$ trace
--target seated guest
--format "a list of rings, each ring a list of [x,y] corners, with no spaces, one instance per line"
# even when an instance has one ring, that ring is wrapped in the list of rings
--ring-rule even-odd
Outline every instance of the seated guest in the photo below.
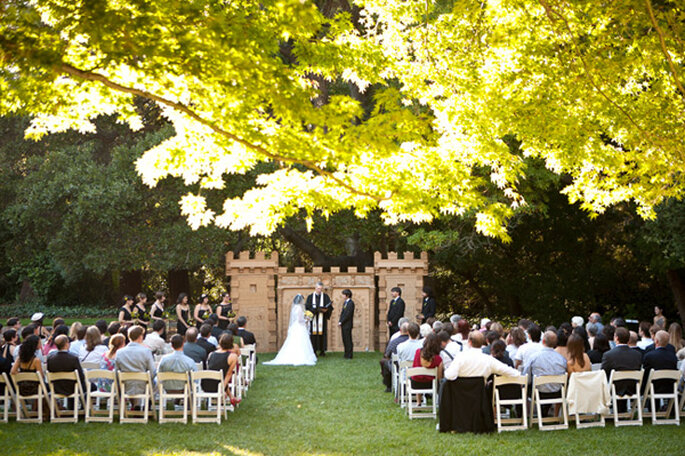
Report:
[[[36,334],[42,339],[47,339],[50,335],[48,329],[43,325],[44,315],[42,312],[37,312],[32,315],[31,319],[31,323],[35,326],[37,331]]]
[[[471,349],[463,351],[460,355],[455,358],[450,365],[444,372],[444,377],[448,380],[454,380],[459,377],[482,377],[487,378],[494,374],[510,376],[519,376],[518,370],[512,368],[490,356],[483,353],[482,348],[485,341],[483,334],[478,331],[474,331],[469,334],[468,343]]]
[[[247,323],[247,318],[244,316],[239,316],[236,321],[238,327],[238,331],[237,335],[243,339],[244,344],[251,345],[256,343],[256,340],[254,334],[246,329],[245,327]]]
[[[63,318],[55,318],[53,321],[53,325],[49,336],[42,344],[42,354],[46,356],[52,351],[57,349],[54,343],[54,340],[58,334],[56,334],[57,328],[65,324]]]
[[[221,336],[225,331],[230,329],[230,322],[226,330],[222,329],[218,326],[218,318],[214,314],[209,317],[207,321],[212,327],[211,332],[211,336],[209,340],[218,347],[219,344],[219,340]]]
[[[548,330],[543,336],[542,341],[542,348],[531,356],[528,361],[524,366],[523,375],[529,374],[532,376],[545,376],[562,375],[567,373],[567,360],[562,355],[555,351],[557,338],[556,333]],[[541,399],[548,399],[560,397],[561,393],[561,384],[545,384],[538,387],[539,394]],[[549,407],[542,406],[542,411],[545,415]],[[573,333],[570,339],[575,335],[583,344],[582,338]],[[574,330],[578,328],[583,328],[578,325]]]
[[[594,335],[601,333],[603,330],[604,326],[601,321],[601,315],[597,312],[592,312],[588,318],[588,323],[585,328],[589,331],[587,332],[590,333],[589,329],[587,327],[591,324],[593,324],[597,329],[596,334]]]
[[[640,352],[641,356],[644,357],[644,351],[637,346],[638,340],[638,336],[636,332],[634,331],[630,331],[629,334],[629,339],[628,346],[632,349]]]
[[[6,329],[6,330],[10,329],[14,329],[17,333],[18,335],[21,331],[21,320],[16,317],[12,317],[7,320]]]
[[[682,328],[679,323],[674,322],[669,325],[669,343],[674,347],[676,354],[679,359],[685,358],[685,341],[682,336]],[[680,352],[683,355],[679,355]]]
[[[45,358],[42,352],[42,340],[38,334],[38,328],[32,324],[30,324],[22,329],[21,334],[21,340],[24,341],[28,339],[31,335],[38,337],[38,347],[36,351],[35,355],[41,363],[45,363]],[[15,350],[13,356],[15,360],[19,358],[19,353],[21,349],[23,342],[14,348]]]
[[[420,331],[418,323],[411,322],[408,325],[407,331],[409,339],[397,345],[397,353],[399,361],[413,361],[417,349],[420,349],[423,345],[423,341],[419,339],[419,335]]]
[[[210,354],[207,364],[207,370],[222,370],[224,374],[225,393],[230,400],[230,403],[234,406],[242,401],[234,397],[230,388],[230,383],[233,373],[236,368],[239,358],[235,353],[233,349],[233,336],[227,333],[222,335],[219,341],[219,348]],[[217,391],[218,385],[218,381],[208,380],[202,380],[202,389],[207,392]]]
[[[465,344],[468,340],[469,335],[470,331],[470,327],[468,321],[464,319],[460,319],[457,324],[457,330],[456,341],[462,342]]]
[[[554,351],[556,351],[567,359],[568,359],[568,348],[567,350],[568,337],[569,337],[565,331],[561,329],[556,331],[557,335],[557,346]]]
[[[100,369],[112,371],[115,369],[115,361],[117,352],[125,346],[125,337],[121,334],[114,334],[109,339],[108,351],[103,356],[100,363]],[[100,379],[98,382],[98,391],[105,392],[111,391],[111,387],[112,381],[108,379]]]
[[[443,329],[443,324],[441,321],[437,320],[431,325],[433,332],[437,334],[438,333]]]
[[[91,326],[87,328],[85,339],[85,344],[81,349],[79,356],[80,362],[94,362],[99,364],[102,358],[107,351],[107,347],[102,342],[102,337],[100,332],[97,327]]]
[[[584,323],[584,319],[580,316],[573,316],[571,320],[571,324],[574,329],[577,327],[582,327]]]
[[[205,322],[200,328],[200,335],[197,339],[197,344],[204,348],[208,354],[216,350],[216,345],[210,341],[210,338],[214,339],[211,335],[212,325]]]
[[[641,321],[639,325],[638,335],[642,339],[638,342],[637,346],[644,351],[651,345],[654,343],[651,337],[650,328],[650,323],[646,321]]]
[[[514,366],[513,360],[508,356],[506,349],[506,345],[504,341],[499,339],[492,343],[490,350],[490,355],[497,360],[508,366],[513,368]]]
[[[13,375],[22,372],[38,372],[43,376],[42,364],[38,356],[40,344],[40,339],[36,334],[31,334],[24,339],[19,347],[19,352],[9,374]],[[34,395],[38,393],[39,383],[31,381],[23,381],[18,384],[20,395]]]
[[[587,353],[591,363],[594,364],[601,363],[604,353],[610,350],[609,342],[606,337],[605,333],[599,333],[595,336],[594,343],[594,348]]]
[[[434,333],[430,333],[425,338],[423,347],[416,350],[413,365],[413,367],[421,367],[429,369],[437,368],[437,379],[438,383],[442,379],[444,368],[441,357],[439,354],[442,348],[439,337]],[[431,383],[436,377],[428,375],[418,375],[411,377],[412,387],[416,389],[427,389],[431,388]],[[419,403],[422,397],[419,394]]]
[[[85,344],[85,337],[88,327],[79,323],[74,333],[74,324],[72,326],[72,331],[75,335],[76,338],[72,340],[69,351],[77,357],[80,355],[81,349]],[[75,324],[79,322],[73,323]]]
[[[519,347],[526,343],[526,334],[521,328],[517,327],[510,330],[506,340],[507,346],[507,352],[512,361],[515,357]]]
[[[180,334],[175,334],[171,339],[171,345],[173,352],[164,356],[161,360],[158,369],[159,372],[167,372],[186,373],[192,371],[196,371],[197,367],[195,361],[187,356],[183,353],[184,339]],[[178,392],[182,391],[184,386],[183,382],[170,380],[165,382],[164,387],[168,392]],[[155,319],[155,323],[161,321]]]
[[[579,335],[582,339],[584,343],[584,348],[585,352],[586,352],[590,351],[590,347],[588,335],[584,327],[583,326],[579,326],[573,329],[572,334],[574,334]]]
[[[69,327],[63,324],[54,328],[54,329],[50,338],[46,342],[42,349],[43,355],[47,356],[54,351],[57,351],[58,349],[55,343],[55,339],[60,335],[67,335],[67,339],[68,337]]]
[[[166,329],[166,324],[163,320],[155,319],[152,324],[152,331],[145,337],[144,341],[144,345],[148,347],[155,355],[161,355],[167,353],[167,346],[166,342],[162,336]]]
[[[612,370],[621,371],[640,370],[642,363],[642,355],[637,351],[630,348],[627,344],[629,340],[629,331],[624,327],[618,327],[615,331],[615,339],[616,347],[603,354],[601,367],[606,373],[607,380],[610,378]],[[629,381],[615,382],[617,395],[622,396],[628,394],[635,394],[635,382]],[[618,403],[618,412],[625,412],[627,405],[624,400]]]
[[[128,335],[130,343],[116,352],[115,365],[116,369],[121,372],[149,372],[152,380],[156,377],[156,372],[154,360],[151,350],[143,345],[144,335],[145,331],[141,326],[133,325],[128,330]],[[145,384],[137,381],[128,381],[125,386],[128,394],[143,394],[145,390]]]
[[[198,331],[196,327],[191,327],[187,329],[185,336],[186,338],[186,342],[183,347],[183,351],[186,356],[190,357],[193,361],[197,363],[201,363],[205,364],[208,354],[206,350],[197,344]]]
[[[6,359],[11,363],[15,362],[14,361],[14,352],[19,338],[16,329],[8,329],[2,334],[4,341],[4,343],[0,352],[0,356]]]
[[[241,336],[238,335],[238,325],[235,323],[230,323],[228,326],[227,331],[230,331],[234,338],[234,346],[236,346],[240,348],[244,347],[245,343]]]
[[[606,338],[609,342],[609,348],[612,349],[615,347],[615,333],[616,327],[612,325],[606,325],[603,331],[602,332],[606,337]]]
[[[398,321],[398,327],[401,327],[402,324],[406,322],[407,324],[411,321],[409,319],[405,317],[401,317]],[[399,331],[397,331],[390,337],[390,341],[391,341],[400,336],[400,335]]]
[[[82,389],[85,393],[85,377],[79,359],[69,351],[70,342],[68,336],[64,335],[60,335],[54,340],[57,350],[50,355],[47,360],[47,368],[48,372],[72,372],[77,370]],[[54,382],[55,393],[65,395],[70,395],[74,393],[75,385],[75,381],[65,380],[58,380]],[[68,408],[73,408],[73,400],[70,398]]]
[[[584,351],[584,346],[582,338],[576,334],[572,334],[568,340],[567,349],[567,371],[569,375],[575,372],[585,372],[591,370],[591,361],[588,355]]]
[[[444,368],[448,368],[452,361],[462,350],[462,344],[451,340],[450,333],[447,331],[443,330],[438,333],[438,337],[440,341],[441,347],[440,357],[442,358]]]
[[[490,347],[492,343],[499,339],[499,334],[494,331],[489,330],[491,331],[486,331],[484,332],[486,340],[486,345],[482,347],[482,351],[486,354],[490,354]]]
[[[588,340],[590,349],[594,349],[594,340],[598,333],[599,333],[599,329],[597,325],[591,322],[590,322],[586,324],[586,331],[588,335]]]
[[[429,334],[433,333],[432,326],[427,323],[425,323],[420,325],[420,335],[421,339],[423,339]]]
[[[117,321],[115,321],[110,324],[107,329],[107,333],[108,335],[103,342],[103,344],[109,347],[110,345],[110,338],[116,334],[118,334],[121,327],[121,324]]]
[[[94,326],[99,330],[102,339],[101,342],[103,345],[107,346],[107,344],[105,344],[106,333],[108,328],[106,320],[100,319],[95,322]]]
[[[397,347],[402,343],[409,339],[408,330],[409,323],[406,321],[401,324],[398,332],[399,336],[389,341],[386,347],[383,358],[380,360],[382,380],[386,387],[385,392],[391,392],[392,378],[391,379],[392,371],[391,358],[393,354],[397,354]]]
[[[535,324],[531,324],[527,331],[530,341],[524,344],[518,349],[514,358],[515,365],[518,369],[519,366],[525,366],[533,355],[542,349],[542,345],[540,342],[541,332],[539,327]]]
[[[667,348],[669,341],[669,334],[663,330],[658,330],[654,337],[655,345],[655,349],[649,352],[645,353],[643,361],[644,374],[643,383],[643,389],[647,387],[646,382],[652,369],[657,370],[676,370],[678,361],[675,353]],[[673,386],[672,382],[666,381],[659,381],[654,384],[655,394],[668,393],[673,391]]]

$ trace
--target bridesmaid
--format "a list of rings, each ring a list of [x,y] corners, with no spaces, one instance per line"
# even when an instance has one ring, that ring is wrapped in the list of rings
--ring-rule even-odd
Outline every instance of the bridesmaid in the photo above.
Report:
[[[166,335],[167,321],[164,317],[164,304],[166,297],[164,293],[158,290],[155,294],[155,301],[151,307],[151,311],[150,315],[152,320],[160,320],[164,322],[165,326],[164,332],[161,337],[166,340]]]
[[[227,290],[226,292],[222,293],[222,302],[217,306],[216,310],[216,314],[218,318],[218,327],[223,330],[226,330],[230,322],[228,315],[232,312],[232,304],[230,294]]]
[[[138,323],[143,329],[147,331],[147,329],[150,319],[149,315],[146,315],[147,311],[145,306],[147,302],[147,298],[146,294],[141,292],[136,295],[136,303],[135,308],[138,312]]]
[[[202,294],[200,298],[199,303],[195,306],[194,311],[194,320],[195,318],[197,328],[200,328],[205,322],[207,318],[211,315],[212,311],[211,307],[209,304],[209,296],[206,294]]]
[[[125,295],[123,298],[123,304],[118,313],[118,320],[122,327],[132,326],[135,322],[132,318],[133,302],[133,297],[129,295]]]
[[[177,333],[184,336],[187,330],[190,326],[190,307],[188,303],[188,297],[187,293],[180,293],[177,300],[176,310],[177,320]]]

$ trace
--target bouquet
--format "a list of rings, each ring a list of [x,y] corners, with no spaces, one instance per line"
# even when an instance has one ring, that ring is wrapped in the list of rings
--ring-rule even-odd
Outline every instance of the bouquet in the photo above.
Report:
[[[236,316],[235,311],[234,313],[231,309],[227,315],[227,318],[234,318]]]
[[[162,313],[162,317],[165,321],[166,320],[170,319],[171,315],[169,311],[170,310],[165,309]]]
[[[145,312],[144,313],[142,317],[143,320],[149,321],[151,317],[149,312],[147,311]]]
[[[191,318],[193,317],[189,317],[186,321],[188,327],[194,326],[195,325],[195,321]]]
[[[138,319],[139,317],[139,312],[137,308],[135,308],[131,313],[131,318],[134,319]]]
[[[205,310],[202,315],[203,320],[205,320],[209,318],[211,314],[211,311]]]
[[[305,319],[309,321],[313,319],[314,315],[311,311],[308,310],[304,312]]]

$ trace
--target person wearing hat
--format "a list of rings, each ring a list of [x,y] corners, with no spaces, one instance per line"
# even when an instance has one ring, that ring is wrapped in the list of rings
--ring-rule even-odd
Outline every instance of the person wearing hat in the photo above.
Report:
[[[212,313],[212,309],[209,303],[209,296],[206,294],[202,294],[200,298],[199,303],[195,306],[194,313],[194,317],[196,324],[197,328],[200,328],[206,321]]]
[[[50,337],[49,331],[43,326],[43,322],[44,314],[41,312],[37,312],[32,315],[31,320],[32,324],[36,327],[36,333],[41,339],[45,339]]]

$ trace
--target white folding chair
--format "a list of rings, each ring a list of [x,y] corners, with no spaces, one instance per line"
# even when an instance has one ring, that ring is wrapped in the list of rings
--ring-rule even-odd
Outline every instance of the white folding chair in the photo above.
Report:
[[[527,376],[495,376],[493,385],[494,407],[498,433],[503,431],[524,430],[528,428],[527,411],[527,385],[528,381]],[[499,387],[507,385],[518,385],[520,388],[521,397],[513,399],[501,399]],[[522,412],[521,417],[517,418],[507,417],[509,418],[502,418],[502,412],[501,407],[510,405],[510,407],[521,406]]]
[[[573,405],[568,412],[574,416],[577,429],[593,427],[605,427],[605,420],[604,413],[608,413],[607,407],[610,402],[610,398],[605,371],[601,369],[599,371],[581,372],[577,372],[570,375],[567,396],[567,405],[571,400]],[[593,387],[601,387],[605,389],[607,405],[600,401],[592,406],[594,412],[579,410],[579,395],[580,387],[573,385],[574,383],[578,385],[582,384],[589,385]]]
[[[649,398],[651,409],[651,416],[652,424],[680,424],[680,420],[677,385],[681,375],[679,370],[651,370],[647,381],[642,407],[644,407]],[[669,381],[670,379],[673,383],[673,390],[667,393],[655,393],[654,382],[659,381]],[[665,411],[657,411],[657,400],[666,400],[668,404]],[[671,420],[670,415],[675,407],[675,417]]]
[[[81,366],[84,371],[87,370],[91,370],[100,369],[100,363],[96,362],[83,362],[82,361]]]
[[[19,372],[21,373],[12,374],[11,377],[14,387],[15,395],[15,406],[18,422],[24,422],[41,423],[43,420],[43,401],[47,401],[48,396],[42,376],[39,372]],[[19,385],[24,382],[38,382],[37,393],[28,395],[22,395]],[[36,410],[30,410],[26,401],[37,401]]]
[[[591,371],[597,371],[601,369],[601,363],[595,363],[591,364]]]
[[[609,385],[612,402],[614,426],[643,425],[642,402],[640,394],[644,370],[634,371],[620,371],[612,370],[609,380]],[[626,394],[619,396],[616,391],[616,381],[633,381],[635,384],[635,394]],[[618,413],[618,401],[627,400],[627,411],[622,413]],[[637,413],[637,419],[633,419],[636,413]]]
[[[156,420],[156,414],[154,402],[150,408],[150,402],[154,401],[153,384],[149,372],[125,372],[117,371],[118,385],[118,389],[120,394],[119,409],[120,423],[148,423],[150,411],[152,411],[153,416]],[[130,391],[133,385],[126,385],[127,382],[135,382],[143,384],[143,393],[127,393],[127,387]],[[128,410],[127,403],[128,399],[134,403],[137,401],[143,401],[142,411]]]
[[[535,424],[534,417],[535,412],[537,412],[537,425],[540,430],[561,430],[568,429],[568,411],[566,397],[566,391],[567,373],[561,375],[539,376],[533,376],[530,415],[531,426]],[[541,399],[539,387],[543,385],[560,385],[560,397],[553,398]],[[556,408],[557,403],[561,407],[562,416],[544,417],[542,413],[542,405],[552,405]],[[556,423],[554,424],[546,425],[546,423]]]
[[[242,399],[243,395],[244,386],[242,382],[243,378],[242,373],[243,369],[241,367],[239,362],[234,369],[230,381],[230,388],[232,393],[234,397],[238,399]],[[229,405],[226,407],[233,412],[237,406]]]
[[[192,403],[192,419],[194,423],[210,423],[215,422],[219,425],[221,422],[222,409],[226,418],[227,417],[224,405],[225,389],[224,376],[223,371],[205,370],[191,372],[191,382],[193,386]],[[203,391],[201,383],[202,380],[210,380],[217,381],[217,391],[213,392],[209,391]],[[207,400],[207,411],[201,411],[201,404],[203,400]],[[216,417],[212,411],[212,400],[216,401]]]
[[[49,400],[50,416],[50,422],[69,422],[78,423],[79,405],[84,402],[80,380],[77,370],[69,372],[47,372],[47,378],[50,394]],[[73,381],[74,386],[72,394],[60,394],[55,391],[55,381]],[[73,400],[73,417],[63,416],[67,413],[62,413],[59,408],[58,401],[69,399]]]
[[[88,384],[94,383],[99,386],[98,390],[93,391],[89,387],[86,392],[85,409],[85,423],[96,422],[100,422],[113,423],[117,397],[117,391],[116,372],[103,369],[84,370],[85,377]],[[95,406],[100,404],[104,399],[106,410],[100,410]],[[109,389],[109,391],[104,390],[106,385]]]
[[[167,372],[158,372],[157,377],[157,381],[159,401],[159,423],[176,422],[187,423],[188,419],[188,410],[190,406],[190,387],[187,373]],[[182,402],[183,412],[171,411],[166,411],[167,400],[179,400]],[[182,382],[183,385],[179,392],[167,392],[165,384],[166,381]]]
[[[398,382],[399,372],[398,365],[399,359],[397,354],[393,353],[391,356],[391,389],[396,399],[397,398],[398,390]]]
[[[2,402],[2,417],[0,421],[5,423],[9,422],[9,419],[12,407],[15,402],[15,398],[11,383],[6,373],[2,372],[0,376],[0,384],[4,386],[4,393],[0,397],[0,402]],[[16,415],[13,411],[12,414],[14,416]]]
[[[399,374],[398,372],[399,379],[399,387],[400,405],[403,409],[406,405],[407,398],[406,385],[406,370],[413,366],[413,361],[399,361]]]
[[[202,362],[198,363],[196,363],[195,362],[197,371],[201,371],[204,370],[204,366]]]
[[[437,368],[429,369],[421,367],[413,367],[406,370],[406,377],[407,411],[409,419],[420,418],[437,418]],[[412,387],[411,377],[419,375],[422,376],[434,376],[431,382],[431,387],[427,389],[416,389]],[[424,406],[418,403],[414,405],[413,395],[430,395],[432,404]]]
[[[242,395],[245,396],[248,390],[250,385],[251,357],[251,351],[246,348],[241,348],[240,365],[240,370],[242,389]]]

